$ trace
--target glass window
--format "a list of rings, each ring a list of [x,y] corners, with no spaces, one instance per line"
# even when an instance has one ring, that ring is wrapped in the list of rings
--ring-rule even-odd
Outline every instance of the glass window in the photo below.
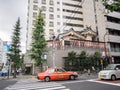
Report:
[[[33,12],[33,17],[36,17],[37,16],[37,12]]]
[[[51,12],[55,11],[54,10],[53,7],[50,7],[49,10]]]
[[[33,0],[34,3],[38,3],[38,0]]]
[[[51,27],[55,26],[54,25],[54,24],[51,20],[49,23],[50,28]]]
[[[34,19],[32,24],[34,25],[35,24],[35,20]]]
[[[55,4],[54,3],[53,0],[50,0],[49,3],[51,5]]]
[[[52,14],[50,14],[49,17],[50,19],[54,19],[54,15]]]
[[[52,34],[50,35],[54,34],[54,30],[53,29],[49,29],[49,34]]]
[[[120,65],[117,65],[116,68],[120,69]]]
[[[57,2],[57,4],[60,4],[60,2]]]
[[[42,11],[46,11],[46,6],[43,6],[41,7]]]
[[[60,15],[57,15],[57,18],[60,18]]]
[[[38,5],[33,5],[33,10],[38,10]]]
[[[42,0],[42,4],[46,4],[46,0]]]
[[[57,11],[60,11],[60,8],[57,8]]]
[[[57,25],[60,25],[60,22],[57,22]]]

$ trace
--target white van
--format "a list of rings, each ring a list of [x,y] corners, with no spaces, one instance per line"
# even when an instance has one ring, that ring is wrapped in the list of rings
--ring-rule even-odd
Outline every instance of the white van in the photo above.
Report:
[[[119,78],[120,78],[120,64],[109,64],[106,68],[98,73],[99,80],[100,79],[108,79],[115,80]]]

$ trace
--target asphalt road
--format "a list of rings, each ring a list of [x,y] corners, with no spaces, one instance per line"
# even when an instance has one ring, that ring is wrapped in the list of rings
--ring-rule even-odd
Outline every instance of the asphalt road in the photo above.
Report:
[[[13,79],[9,80],[0,80],[0,90],[4,90],[5,87],[14,86],[9,88],[11,89],[6,89],[8,90],[21,90],[22,87],[25,90],[120,90],[120,86],[105,84],[101,83],[93,82],[89,80],[85,80],[84,78],[84,80],[80,78],[76,79],[78,80],[71,80],[59,81],[55,81],[47,82],[35,80],[25,79],[11,80]],[[61,88],[66,88],[64,89],[59,89]],[[17,89],[14,89],[15,88]]]
[[[6,80],[2,79],[4,80],[0,80],[0,90],[2,90],[8,86],[15,84],[17,81],[18,80]]]
[[[120,90],[120,86],[111,85],[99,83],[93,82],[86,81],[82,82],[70,83],[68,83],[62,84],[71,90]]]

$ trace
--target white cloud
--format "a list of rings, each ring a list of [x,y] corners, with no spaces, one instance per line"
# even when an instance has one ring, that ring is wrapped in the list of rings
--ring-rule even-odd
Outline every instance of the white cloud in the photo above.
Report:
[[[23,52],[25,52],[25,47],[26,35],[26,31],[27,15],[27,4],[28,0],[0,0],[0,38],[5,41],[11,41],[11,37],[14,27],[15,24],[18,18],[19,17],[20,17],[21,23],[21,28],[22,26],[21,33],[21,47]]]

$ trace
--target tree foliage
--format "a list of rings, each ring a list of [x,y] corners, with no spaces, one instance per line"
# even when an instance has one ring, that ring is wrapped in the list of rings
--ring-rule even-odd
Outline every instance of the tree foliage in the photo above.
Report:
[[[112,12],[115,11],[120,11],[120,0],[113,0],[111,3],[110,0],[104,0],[103,4],[106,8]]]
[[[39,12],[38,16],[35,21],[34,27],[32,35],[32,42],[31,47],[32,45],[31,51],[31,55],[30,55],[32,60],[36,61],[35,62],[35,65],[38,66],[42,66],[44,59],[43,61],[42,55],[45,54],[46,50],[47,52],[47,43],[44,36],[45,36],[44,29],[45,22],[44,21],[42,14],[41,15],[42,11],[40,9]]]
[[[68,70],[79,70],[80,71],[86,69],[92,69],[92,67],[93,67],[98,70],[100,70],[102,66],[101,65],[101,53],[98,51],[97,50],[94,54],[90,55],[85,52],[87,51],[83,51],[78,55],[75,53],[77,52],[72,51],[70,52],[69,52],[67,57],[63,59],[65,59],[65,68]],[[103,63],[105,63],[104,61]]]
[[[21,53],[20,46],[20,31],[21,27],[20,26],[20,20],[19,17],[14,27],[14,29],[12,39],[10,50],[10,53],[7,54],[9,59],[13,62],[14,74],[14,76],[12,77],[16,78],[16,69],[17,69],[21,66],[20,61],[21,63],[21,58],[20,51]]]
[[[74,68],[77,62],[76,56],[76,52],[72,51],[68,53],[68,57],[66,58],[65,65],[66,69],[70,70]]]

